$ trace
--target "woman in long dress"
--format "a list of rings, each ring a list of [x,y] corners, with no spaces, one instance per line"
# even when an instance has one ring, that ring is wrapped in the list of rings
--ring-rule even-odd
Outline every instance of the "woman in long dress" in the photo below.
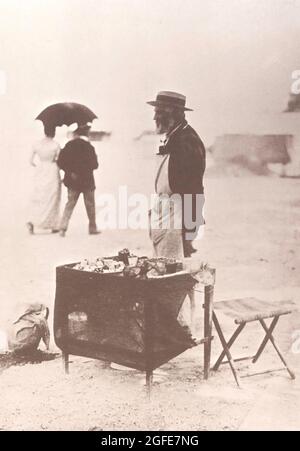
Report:
[[[61,196],[61,182],[59,170],[56,162],[60,151],[60,145],[53,139],[55,135],[55,127],[45,125],[44,128],[45,137],[41,140],[34,144],[30,161],[31,165],[35,167],[34,182],[34,187],[31,200],[31,207],[30,220],[27,225],[29,231],[32,235],[35,229],[50,229],[53,233],[58,231],[59,223],[59,212]]]

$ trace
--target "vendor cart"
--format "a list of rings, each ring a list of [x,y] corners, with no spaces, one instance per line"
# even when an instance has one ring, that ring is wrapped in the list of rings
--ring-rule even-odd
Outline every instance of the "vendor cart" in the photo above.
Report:
[[[189,329],[178,322],[178,314],[186,297],[198,282],[187,270],[159,277],[145,278],[126,277],[123,273],[98,273],[75,270],[75,264],[56,267],[56,291],[54,317],[54,335],[56,344],[62,350],[66,373],[69,369],[69,355],[85,356],[112,362],[146,372],[147,387],[150,391],[153,370],[190,348],[200,343],[204,343],[204,377],[209,378],[210,359],[212,316],[213,285],[205,285],[204,290],[204,338],[195,342]]]

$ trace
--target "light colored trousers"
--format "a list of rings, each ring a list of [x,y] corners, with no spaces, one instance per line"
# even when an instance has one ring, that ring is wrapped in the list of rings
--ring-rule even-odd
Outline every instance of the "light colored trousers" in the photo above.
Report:
[[[66,231],[68,227],[68,224],[81,192],[68,188],[68,200],[65,207],[61,221],[60,226],[60,230]],[[95,202],[94,190],[90,190],[82,192],[84,199],[85,206],[87,214],[89,221],[89,231],[92,232],[97,229],[96,225]]]

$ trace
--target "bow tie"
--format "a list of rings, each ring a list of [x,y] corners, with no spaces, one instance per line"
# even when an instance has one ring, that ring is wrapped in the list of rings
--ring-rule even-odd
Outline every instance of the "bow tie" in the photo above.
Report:
[[[159,149],[157,155],[163,155],[161,156],[168,154],[169,152],[169,150],[168,150],[166,145],[168,140],[168,137],[164,138],[166,139],[161,139],[162,146],[161,144],[159,147]]]
[[[170,132],[166,135],[165,134],[165,138],[160,140],[162,144],[163,145],[159,146],[159,150],[157,154],[158,155],[165,155],[170,153],[170,150],[167,149],[167,144],[171,136],[179,130],[180,128],[185,129],[187,126],[188,125],[186,121],[184,121],[178,125]]]
[[[162,145],[158,147],[160,148],[159,149],[157,155],[159,155],[163,156],[168,154],[169,152],[169,150],[168,150],[166,145]]]

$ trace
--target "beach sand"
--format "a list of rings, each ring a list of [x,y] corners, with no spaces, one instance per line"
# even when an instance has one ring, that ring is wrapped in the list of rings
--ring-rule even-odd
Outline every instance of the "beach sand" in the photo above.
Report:
[[[100,361],[77,357],[71,357],[70,376],[64,374],[60,358],[43,363],[13,366],[1,372],[0,430],[187,430],[300,429],[300,411],[299,382],[290,380],[286,371],[244,379],[244,389],[237,388],[229,368],[223,367],[207,381],[203,380],[203,347],[195,347],[160,367],[163,372],[154,384],[151,402],[147,400],[143,375],[138,372],[125,372],[112,369]],[[297,310],[293,315],[282,317],[276,330],[277,340],[299,378],[300,356],[293,342],[300,327],[300,180],[271,177],[229,177],[221,174],[210,176],[208,170],[205,183],[206,197],[205,213],[206,223],[204,237],[196,243],[199,258],[215,267],[217,271],[215,301],[245,296],[255,296],[271,301],[293,302]],[[151,254],[151,247],[146,230],[106,230],[99,236],[88,236],[87,222],[82,199],[76,209],[65,239],[51,234],[28,235],[24,225],[28,217],[27,202],[30,190],[24,180],[30,180],[31,173],[23,158],[12,179],[13,193],[4,203],[4,214],[1,227],[1,310],[0,329],[4,328],[7,320],[19,302],[43,302],[51,308],[50,323],[52,325],[55,290],[55,266],[74,262],[86,257],[112,255],[125,246],[138,255]],[[116,192],[118,185],[128,186],[129,193],[141,191],[149,195],[152,189],[154,165],[153,143],[151,139],[145,143],[138,142],[121,150],[121,141],[110,141],[97,144],[100,168],[96,176],[98,192]],[[245,331],[235,352],[252,353],[259,344],[263,334],[257,325],[251,324]],[[278,367],[280,362],[269,344],[257,366],[263,368]],[[229,334],[235,325],[224,318],[224,330]],[[216,336],[213,342],[213,356],[217,356],[220,347]],[[251,364],[243,365],[241,372],[247,372]],[[52,335],[51,350],[57,352]],[[266,412],[262,399],[266,399],[268,408]],[[280,415],[283,403],[285,415]]]

